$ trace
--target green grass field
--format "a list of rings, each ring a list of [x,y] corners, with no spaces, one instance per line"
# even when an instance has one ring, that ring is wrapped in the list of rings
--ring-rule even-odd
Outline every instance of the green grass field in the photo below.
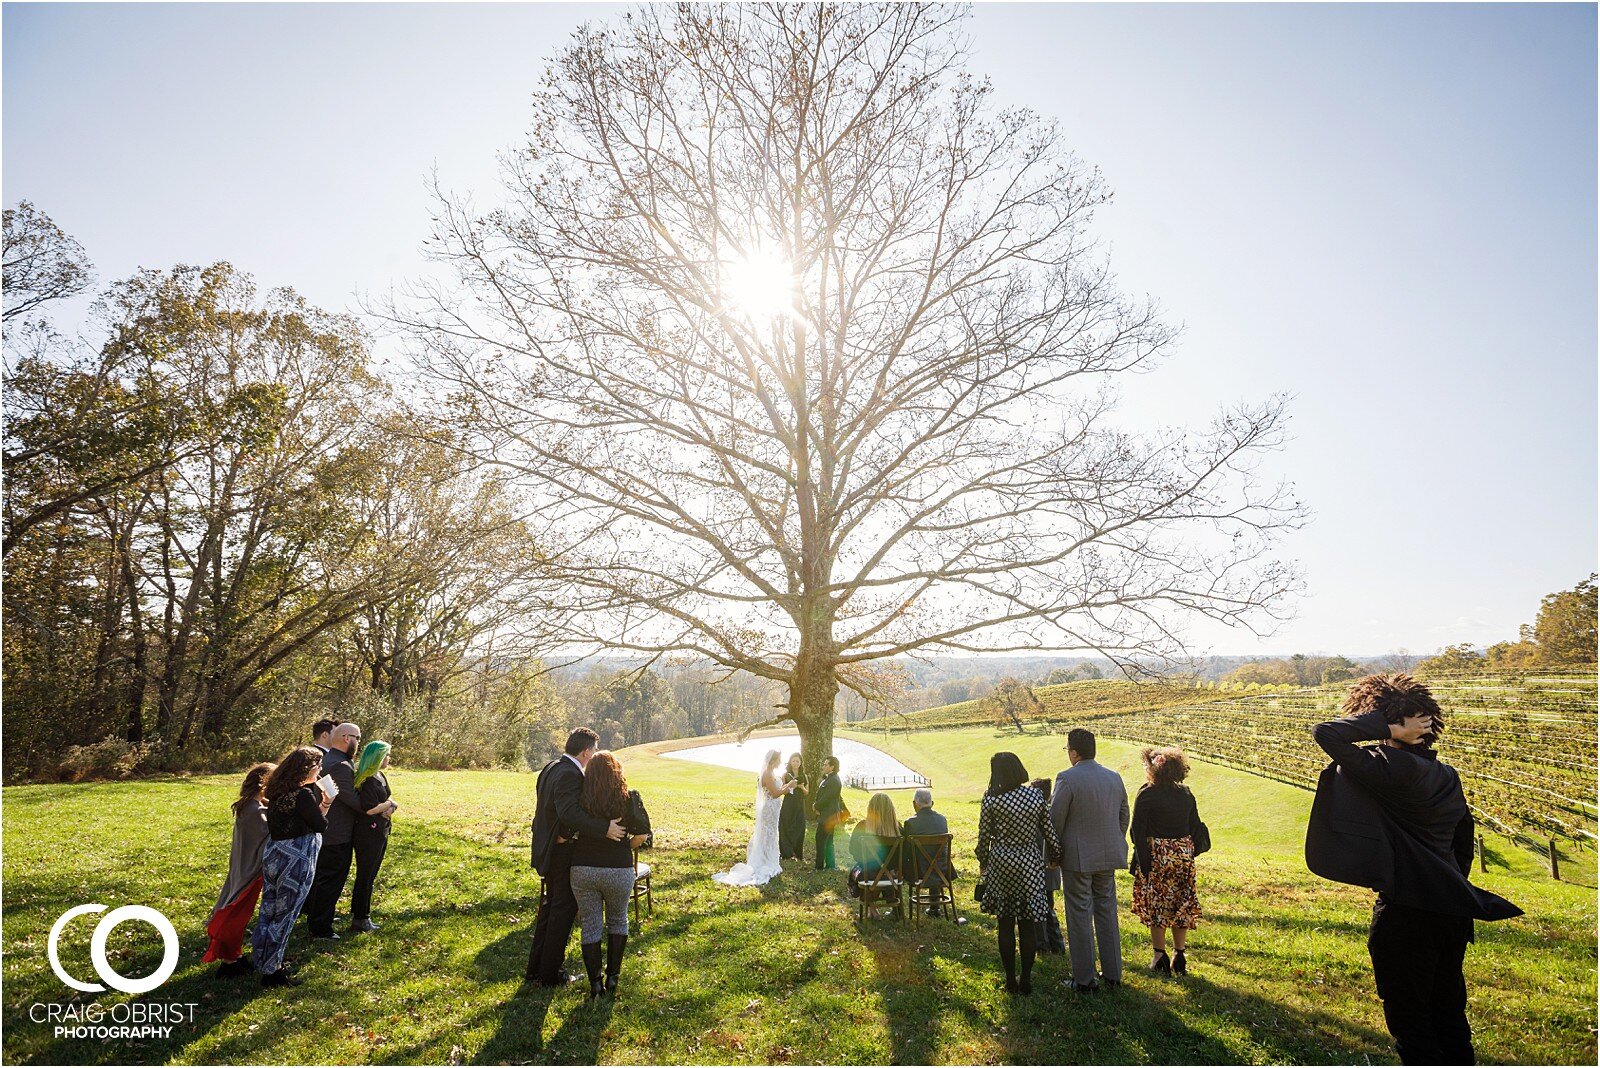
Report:
[[[516,772],[393,772],[400,812],[374,909],[383,931],[314,949],[299,930],[290,948],[306,984],[267,992],[253,981],[216,981],[201,960],[204,925],[226,867],[232,776],[88,785],[8,787],[4,792],[4,1060],[9,1063],[486,1063],[742,1062],[923,1063],[1393,1063],[1363,944],[1370,893],[1324,883],[1305,872],[1300,849],[1310,793],[1241,772],[1197,762],[1192,780],[1217,846],[1199,864],[1205,922],[1192,936],[1189,979],[1161,981],[1146,974],[1148,936],[1127,911],[1130,882],[1122,878],[1124,952],[1132,974],[1125,989],[1078,997],[1056,985],[1069,972],[1065,958],[1041,958],[1032,998],[1008,998],[1000,989],[993,923],[971,904],[978,803],[993,750],[1016,750],[1034,775],[1052,775],[1063,766],[1062,736],[972,728],[882,738],[861,734],[929,776],[957,838],[964,926],[928,921],[919,930],[885,919],[859,930],[842,875],[797,867],[765,889],[724,889],[707,876],[740,858],[752,818],[749,775],[662,759],[645,747],[623,751],[631,785],[643,791],[657,829],[655,915],[633,939],[619,997],[590,1007],[577,992],[528,988],[522,983],[537,890],[526,847],[533,777]],[[1491,838],[1489,872],[1476,880],[1522,905],[1528,916],[1480,928],[1466,965],[1479,1058],[1482,1062],[1595,1063],[1596,903],[1592,853],[1551,881],[1538,856]],[[64,909],[86,902],[151,904],[176,922],[184,947],[177,973],[147,999],[199,1003],[198,1019],[166,1039],[138,1042],[60,1039],[28,1018],[30,1004],[68,1000],[45,957],[49,927]],[[135,924],[113,937],[111,958],[127,976],[150,972],[159,958],[159,940]],[[62,960],[86,979],[90,922],[75,922],[62,942]],[[1134,747],[1109,742],[1101,755],[1136,785]]]

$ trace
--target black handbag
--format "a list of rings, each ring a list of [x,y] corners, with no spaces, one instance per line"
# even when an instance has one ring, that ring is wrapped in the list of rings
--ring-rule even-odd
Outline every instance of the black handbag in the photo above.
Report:
[[[982,880],[975,884],[974,891],[974,897],[977,904],[982,905],[985,891],[985,884]]]
[[[1194,846],[1194,855],[1198,856],[1209,851],[1213,847],[1208,827],[1198,816],[1197,803],[1192,799],[1192,817],[1191,836]]]

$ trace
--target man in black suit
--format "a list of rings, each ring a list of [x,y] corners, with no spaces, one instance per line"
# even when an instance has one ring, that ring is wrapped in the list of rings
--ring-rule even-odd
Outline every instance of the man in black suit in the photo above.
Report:
[[[326,814],[327,824],[317,862],[313,883],[304,908],[309,932],[313,938],[336,940],[340,937],[333,929],[336,905],[348,878],[354,849],[354,828],[356,820],[366,815],[354,782],[355,758],[361,747],[361,732],[357,724],[346,722],[333,727],[330,737],[330,746],[323,758],[323,772],[334,780],[336,795]]]
[[[584,770],[597,748],[598,738],[594,731],[582,727],[569,734],[564,754],[546,764],[536,780],[536,807],[532,830],[532,865],[539,874],[546,893],[541,895],[525,979],[547,986],[564,986],[573,979],[561,967],[578,909],[570,884],[570,871],[575,835],[584,834],[620,840],[627,835],[621,821],[590,816],[580,805]]]
[[[815,839],[815,866],[817,870],[836,869],[834,836],[838,826],[848,814],[842,802],[842,784],[838,774],[839,764],[837,758],[830,756],[823,760],[823,775],[819,782],[814,802],[818,817]]]
[[[1507,900],[1473,886],[1467,878],[1473,858],[1474,824],[1455,769],[1439,761],[1432,747],[1444,725],[1443,715],[1427,688],[1407,675],[1370,675],[1354,683],[1343,706],[1346,718],[1316,725],[1313,737],[1334,761],[1320,776],[1307,831],[1306,856],[1309,869],[1324,878],[1377,890],[1367,945],[1387,1025],[1403,1064],[1474,1064],[1462,964],[1475,919],[1498,920],[1522,914]],[[1375,747],[1359,746],[1360,741],[1380,741]]]

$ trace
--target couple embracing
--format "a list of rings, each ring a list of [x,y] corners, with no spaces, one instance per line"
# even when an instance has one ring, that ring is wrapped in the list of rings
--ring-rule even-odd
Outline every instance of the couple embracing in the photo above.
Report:
[[[583,957],[591,999],[616,989],[628,935],[628,909],[635,877],[633,850],[650,844],[652,834],[648,816],[638,792],[627,789],[620,762],[611,753],[598,750],[598,735],[586,727],[571,732],[562,755],[546,764],[537,777],[531,863],[542,878],[542,891],[525,979],[546,986],[564,986],[574,979],[562,967],[574,919],[581,919]],[[601,977],[602,936],[606,936],[604,981]]]

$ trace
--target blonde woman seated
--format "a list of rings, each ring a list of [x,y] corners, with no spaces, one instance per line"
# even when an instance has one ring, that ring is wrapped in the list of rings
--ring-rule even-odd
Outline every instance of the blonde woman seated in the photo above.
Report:
[[[859,822],[852,831],[849,847],[854,864],[848,878],[850,896],[859,897],[859,882],[876,880],[888,859],[888,855],[894,844],[900,837],[900,827],[892,801],[888,794],[880,792],[873,795],[869,801],[866,817]]]

